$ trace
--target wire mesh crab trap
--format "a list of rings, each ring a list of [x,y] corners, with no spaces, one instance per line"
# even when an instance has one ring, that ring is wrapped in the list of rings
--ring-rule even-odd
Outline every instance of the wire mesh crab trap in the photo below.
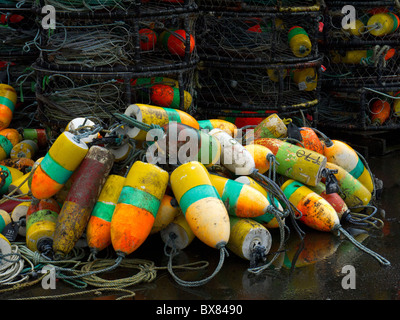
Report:
[[[200,112],[209,116],[236,116],[250,112],[285,112],[309,108],[316,105],[319,99],[320,85],[321,60],[317,59],[306,63],[296,64],[274,64],[268,65],[226,64],[207,61],[202,61],[199,65],[196,77],[197,105]]]
[[[177,14],[172,14],[121,20],[109,18],[83,19],[58,18],[56,28],[50,32],[43,29],[37,43],[41,53],[39,63],[42,67],[63,71],[102,72],[126,71],[131,72],[144,72],[158,70],[168,70],[172,68],[179,68],[194,64],[198,61],[195,43],[194,25],[197,15],[194,11]]]
[[[29,56],[38,54],[33,42],[38,32],[38,28],[35,24],[35,16],[28,8],[11,8],[3,7],[3,3],[0,2],[0,56],[9,56],[13,57],[18,56]]]
[[[325,43],[333,45],[339,44],[366,45],[398,45],[400,38],[400,22],[399,18],[400,8],[400,4],[398,0],[391,0],[387,1],[326,1],[327,8],[324,18],[324,23]]]
[[[161,12],[168,13],[177,13],[192,7],[196,5],[194,0],[35,0],[34,7],[38,13],[45,6],[52,6],[60,16],[92,18],[101,15],[104,17],[124,17],[150,15],[156,15]]]
[[[0,0],[0,7],[3,8],[31,8],[33,4],[34,0]]]
[[[309,61],[319,57],[317,40],[319,35],[319,20],[321,16],[319,12],[307,12],[281,13],[239,12],[226,11],[224,12],[202,12],[197,20],[196,30],[199,56],[203,60],[214,60],[228,62],[265,63]]]
[[[51,136],[56,136],[64,130],[69,121],[79,117],[96,119],[103,127],[109,127],[118,120],[114,118],[113,113],[123,113],[128,106],[133,103],[142,103],[185,110],[190,111],[194,106],[191,98],[193,94],[192,86],[193,72],[192,68],[161,72],[133,73],[122,72],[118,73],[105,73],[59,72],[55,70],[44,69],[34,64],[37,79],[36,96],[38,103],[38,118],[42,125],[47,128]],[[167,96],[173,92],[173,98],[168,101]]]
[[[200,9],[209,10],[226,10],[228,9],[244,11],[261,12],[291,12],[308,11],[310,12],[315,11],[319,11],[321,7],[320,1],[316,0],[197,0]]]
[[[349,87],[345,88],[334,88],[328,93],[324,92],[321,96],[321,101],[318,107],[318,126],[356,130],[396,130],[400,129],[400,85],[395,86],[389,86],[383,87],[375,86],[356,88]]]

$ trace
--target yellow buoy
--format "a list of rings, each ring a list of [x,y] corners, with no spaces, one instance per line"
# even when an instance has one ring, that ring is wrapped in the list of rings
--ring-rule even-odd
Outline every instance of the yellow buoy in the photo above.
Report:
[[[354,149],[350,146],[344,142],[337,140],[331,140],[332,143],[325,146],[324,151],[327,161],[337,165],[349,172],[352,176],[358,180],[367,188],[369,192],[373,193],[373,179],[363,162]]]
[[[23,140],[15,145],[12,149],[10,153],[10,158],[14,159],[17,158],[24,158],[33,159],[38,151],[38,146],[36,142],[32,140]]]
[[[172,189],[175,196],[190,227],[197,238],[210,247],[219,249],[225,246],[229,240],[230,229],[228,213],[216,189],[212,184],[206,168],[199,162],[194,161],[183,164],[172,172],[170,180]]]
[[[292,71],[292,78],[293,80],[296,84],[299,90],[304,91],[311,91],[316,89],[318,82],[318,76],[316,71],[315,68],[307,68],[303,69],[297,69]]]
[[[375,14],[368,19],[367,25],[370,29],[369,28],[369,33],[373,35],[378,37],[383,36],[390,34],[394,32],[398,29],[399,25],[399,18],[393,13],[389,12],[385,12],[383,13],[379,13]]]
[[[312,48],[312,44],[307,32],[301,27],[299,26],[295,26],[290,29],[289,28],[288,39],[291,50],[296,57],[304,57],[308,56],[311,52]]]
[[[269,231],[261,224],[251,219],[243,219],[236,217],[230,216],[230,223],[231,231],[229,241],[226,247],[229,249],[241,258],[252,261],[257,260],[257,255],[258,255],[265,259],[265,257],[270,250],[272,243],[272,237]]]
[[[9,241],[4,235],[0,233],[0,254],[4,256],[7,256],[11,254],[12,250],[11,245]],[[8,261],[8,259],[0,259],[0,268],[3,269],[7,268],[13,262]]]
[[[0,234],[1,234],[6,226],[12,222],[10,214],[6,211],[2,209],[0,209]]]
[[[283,138],[287,137],[287,127],[281,118],[276,114],[272,114],[266,118],[257,125],[254,130],[254,139],[265,138]]]

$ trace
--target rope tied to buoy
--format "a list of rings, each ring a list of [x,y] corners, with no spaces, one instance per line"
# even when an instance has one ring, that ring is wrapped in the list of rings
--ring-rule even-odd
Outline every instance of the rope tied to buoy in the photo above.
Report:
[[[169,259],[168,263],[167,268],[170,274],[177,283],[185,287],[194,287],[201,286],[205,284],[215,277],[216,275],[221,269],[223,265],[225,258],[229,256],[229,254],[226,248],[224,243],[217,244],[216,249],[220,250],[220,257],[219,262],[213,273],[208,277],[201,280],[195,281],[186,281],[181,279],[173,273],[173,268],[172,264],[174,257],[178,255],[180,251],[176,247],[174,243],[174,239],[176,238],[176,234],[170,233],[169,238],[164,247],[164,251],[165,255],[169,256]],[[171,252],[167,253],[166,249],[167,245],[171,247]],[[201,262],[201,261],[196,264]]]
[[[358,248],[366,253],[367,253],[377,260],[382,265],[386,266],[390,266],[392,264],[388,260],[372,250],[366,247],[359,242],[340,225],[339,225],[334,229],[331,231],[337,231],[340,233],[338,234],[343,234],[346,238]]]

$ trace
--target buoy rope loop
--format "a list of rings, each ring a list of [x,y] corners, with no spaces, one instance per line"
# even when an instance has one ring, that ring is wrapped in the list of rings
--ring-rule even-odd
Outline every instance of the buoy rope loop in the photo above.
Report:
[[[212,274],[208,277],[204,279],[196,281],[186,281],[181,279],[174,274],[173,270],[172,261],[175,255],[177,255],[176,252],[173,256],[171,253],[168,263],[167,268],[169,272],[173,278],[178,284],[183,286],[186,287],[194,287],[201,286],[205,284],[215,277],[215,276],[221,269],[223,265],[225,258],[229,256],[229,254],[225,246],[225,244],[220,244],[215,247],[220,250],[220,259],[218,264],[216,268]]]
[[[351,242],[358,248],[366,253],[367,253],[373,257],[382,265],[386,266],[390,266],[391,265],[390,261],[389,261],[377,253],[366,247],[359,242],[340,225],[338,225],[333,231],[337,230],[338,232],[342,234]]]

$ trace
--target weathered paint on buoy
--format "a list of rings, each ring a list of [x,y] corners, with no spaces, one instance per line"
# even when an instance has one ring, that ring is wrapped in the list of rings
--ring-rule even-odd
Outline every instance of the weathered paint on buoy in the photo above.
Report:
[[[238,175],[249,175],[253,173],[255,169],[256,165],[253,157],[251,153],[238,141],[226,132],[221,129],[216,128],[210,131],[209,134],[214,137],[218,140],[221,146],[221,152],[220,163],[230,171]]]
[[[154,49],[155,45],[157,42],[157,35],[152,29],[148,28],[141,28],[139,31],[140,45],[140,49],[144,51],[150,51]]]
[[[257,247],[263,251],[263,255],[267,255],[270,250],[272,243],[272,237],[269,231],[261,224],[251,219],[246,219],[230,216],[230,238],[226,247],[240,257],[247,260],[252,260],[252,256],[254,251]]]
[[[316,230],[330,232],[340,225],[339,218],[334,208],[322,197],[303,184],[290,178],[281,187],[286,197],[303,215],[298,219],[308,226]]]
[[[268,138],[256,139],[253,143],[262,145],[268,148],[275,156],[278,163],[276,167],[277,173],[289,178],[291,178],[308,185],[314,186],[321,181],[322,176],[322,172],[328,159],[323,155],[315,152],[292,144],[281,140]]]
[[[103,186],[114,163],[114,158],[111,152],[105,148],[94,145],[89,150],[76,172],[75,178],[73,182],[59,214],[54,235],[53,248],[55,255],[62,257],[69,253],[83,234],[90,218],[91,213]]]
[[[181,213],[175,217],[175,219],[159,232],[164,243],[168,245],[171,249],[174,247],[179,250],[183,250],[184,249],[191,244],[195,237],[195,235],[189,225],[184,215]]]
[[[177,216],[181,214],[181,210],[178,203],[176,201],[172,196],[165,194],[161,201],[160,206],[158,211],[152,228],[150,234],[153,234],[159,232],[168,226]]]
[[[338,182],[343,199],[348,207],[363,206],[368,205],[371,200],[372,196],[371,192],[357,179],[341,167],[333,163],[327,162],[326,167],[331,170],[338,170],[338,173],[334,174]]]
[[[206,168],[200,162],[194,161],[180,166],[172,172],[170,180],[172,189],[175,196],[190,227],[197,238],[210,247],[219,249],[221,246],[225,246],[229,240],[230,231],[229,218],[227,210],[216,189],[212,184]]]
[[[11,159],[20,158],[24,158],[33,159],[38,151],[38,146],[35,141],[31,140],[22,140],[22,141],[18,143],[14,146],[13,147],[10,153],[10,157]]]
[[[146,240],[149,235],[161,202],[167,187],[169,177],[169,173],[153,164],[136,161],[130,169],[127,175],[114,212],[111,221],[111,239],[114,250],[119,254],[128,255],[136,250]]]
[[[210,173],[210,180],[212,184],[216,189],[222,201],[225,205],[229,214],[230,215],[245,218],[256,217],[265,214],[270,204],[267,198],[260,192],[254,188],[242,183],[216,175]]]
[[[8,187],[8,193],[13,192],[14,195],[23,194],[28,194],[30,190],[29,184],[28,180],[31,175],[31,173],[29,172],[14,181],[12,181],[10,185]]]
[[[14,223],[16,223],[20,221],[21,220],[25,220],[25,223],[20,223],[18,230],[18,234],[23,237],[27,236],[26,235],[26,220],[27,212],[31,203],[30,201],[24,201],[26,202],[22,202],[19,204],[12,210],[11,214],[11,218]]]
[[[321,196],[327,201],[328,201],[331,205],[336,211],[340,220],[341,220],[344,214],[349,212],[349,208],[348,207],[344,201],[340,196],[338,193],[333,193],[327,194],[326,191],[326,187],[324,183],[320,182],[315,186],[309,186],[310,189]]]
[[[14,168],[24,173],[30,173],[32,169],[35,162],[34,160],[27,158],[21,157],[23,158],[16,158],[14,159],[8,158],[0,161],[0,165],[1,165]]]
[[[13,128],[8,128],[0,130],[0,136],[4,136],[6,138],[11,142],[12,146],[14,146],[21,141],[22,141],[22,137],[18,130]]]
[[[0,84],[0,130],[7,128],[10,124],[12,120],[15,108],[17,101],[17,94],[15,90],[12,86],[5,84]]]
[[[0,254],[3,255],[7,256],[7,255],[11,254],[12,250],[11,245],[9,241],[5,236],[0,233]],[[4,269],[8,267],[13,263],[11,262],[10,262],[6,259],[0,259],[0,265],[2,269]]]
[[[124,114],[128,116],[132,117],[138,121],[147,124],[152,124],[162,126],[172,121],[175,121],[196,129],[199,129],[199,125],[196,119],[184,111],[170,108],[164,108],[150,105],[142,104],[132,104],[125,110]],[[147,132],[140,129],[136,127],[131,127],[133,128],[128,128],[127,133],[130,138],[141,141],[147,140],[146,139]]]
[[[257,125],[254,130],[254,139],[265,138],[283,138],[287,137],[287,127],[281,118],[276,114],[272,114],[266,118]]]
[[[326,157],[328,162],[335,164],[346,170],[348,172],[355,178],[361,182],[365,186],[369,192],[373,191],[373,179],[365,166],[360,158],[352,147],[345,143],[341,141],[337,140],[332,140],[332,146],[325,146],[324,153]]]
[[[28,209],[26,217],[26,243],[28,248],[34,252],[38,251],[41,252],[52,249],[52,247],[57,220],[60,212],[60,207],[54,199],[51,198],[47,199],[32,202]]]
[[[9,167],[0,165],[0,184],[1,182],[0,193],[2,195],[8,193],[9,187],[11,184],[21,178],[24,174],[20,171],[14,168]]]
[[[95,254],[100,251],[111,245],[111,220],[123,186],[125,181],[125,177],[113,174],[108,176],[95,205],[94,206],[86,228],[86,240],[91,252]]]
[[[207,120],[198,120],[199,125],[201,130],[202,129],[206,129],[210,131],[214,129],[220,129],[226,132],[232,137],[236,137],[237,133],[237,126],[234,124],[228,121],[220,119],[209,119]]]
[[[55,141],[33,174],[31,184],[30,183],[32,195],[36,198],[41,199],[48,198],[60,191],[63,186],[78,167],[88,152],[88,147],[86,143],[82,141],[76,142],[72,133],[64,131]]]
[[[311,52],[312,46],[312,44],[307,32],[302,27],[298,26],[293,27],[289,29],[288,37],[289,45],[293,53],[296,57],[304,57],[308,56]]]
[[[251,218],[254,220],[260,223],[266,227],[267,228],[278,228],[279,224],[274,214],[273,214],[269,212],[266,212],[262,215],[257,217]],[[272,204],[272,200],[270,194],[258,183],[253,179],[250,177],[246,176],[242,176],[235,179],[237,181],[250,186],[251,187],[257,190],[263,194],[267,199]],[[274,202],[276,207],[279,211],[283,212],[283,208],[279,201],[275,198],[274,197]],[[284,217],[282,220],[285,221]]]
[[[262,174],[268,171],[270,167],[270,163],[268,159],[266,158],[270,155],[273,155],[273,152],[267,147],[263,145],[255,143],[256,144],[250,144],[245,146],[245,148],[252,156],[254,160],[255,166],[255,167],[258,171],[258,172]]]
[[[9,158],[9,156],[13,147],[13,145],[9,139],[5,136],[4,135],[0,135],[0,160],[3,160]]]
[[[10,214],[6,211],[2,209],[0,209],[0,234],[1,234],[6,226],[12,222]]]
[[[302,136],[302,141],[301,141],[306,149],[311,150],[320,154],[324,154],[324,145],[319,138],[313,129],[308,127],[301,127],[300,129],[299,127],[301,138]],[[300,146],[299,144],[296,145]]]

